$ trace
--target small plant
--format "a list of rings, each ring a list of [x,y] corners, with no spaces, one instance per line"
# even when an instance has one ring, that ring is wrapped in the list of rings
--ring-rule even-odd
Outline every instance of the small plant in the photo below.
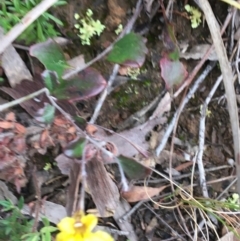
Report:
[[[45,218],[42,219],[44,227],[38,232],[32,233],[33,226],[34,224],[34,220],[30,220],[20,212],[23,207],[24,202],[23,198],[20,198],[16,206],[9,200],[0,200],[0,206],[2,206],[3,215],[6,217],[0,220],[0,240],[3,241],[23,241],[21,240],[28,241],[51,241],[51,233],[58,229],[50,225],[49,221]]]
[[[118,35],[122,32],[123,28],[123,25],[121,24],[120,23],[118,27],[115,31],[116,35]]]
[[[92,10],[90,9],[88,9],[86,13],[86,14],[85,18],[81,19],[80,18],[79,14],[75,13],[74,18],[80,23],[74,24],[75,28],[79,30],[79,34],[78,35],[81,40],[82,45],[90,45],[90,39],[95,35],[100,36],[100,35],[103,31],[105,28],[105,27],[99,20],[95,20],[92,18],[93,14]]]
[[[191,22],[191,26],[192,28],[196,28],[200,25],[201,21],[201,12],[196,8],[189,5],[185,5],[185,9],[190,15]]]
[[[18,40],[23,41],[27,44],[44,41],[48,38],[55,37],[60,34],[54,29],[54,24],[63,25],[61,21],[49,13],[45,12],[34,22],[19,36]],[[11,29],[15,25],[20,22],[23,17],[33,8],[41,2],[41,0],[24,0],[26,1],[18,0],[12,0],[8,1],[6,0],[1,1],[0,20],[0,24],[4,29],[5,33]],[[59,0],[54,6],[57,6],[66,4],[66,1]]]
[[[51,163],[46,163],[43,169],[46,171],[48,171],[52,169],[52,167]]]
[[[230,197],[225,201],[227,205],[228,204],[230,209],[235,211],[239,211],[240,209],[240,205],[239,194],[235,193],[233,193],[231,197]]]
[[[137,80],[138,75],[140,75],[140,72],[141,74],[140,68],[127,68],[127,74],[131,79],[136,80]]]

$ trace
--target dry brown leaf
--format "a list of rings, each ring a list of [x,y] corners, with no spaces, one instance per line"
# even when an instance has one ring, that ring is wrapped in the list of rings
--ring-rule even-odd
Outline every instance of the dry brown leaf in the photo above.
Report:
[[[76,128],[73,126],[72,126],[65,132],[71,134],[75,134],[76,132]]]
[[[16,120],[15,113],[11,112],[9,113],[7,113],[5,119],[7,121],[11,122],[15,122]]]
[[[26,132],[26,128],[22,125],[18,123],[15,123],[15,131],[19,134],[25,134]]]
[[[27,148],[26,143],[26,139],[24,137],[18,136],[20,137],[15,137],[11,143],[10,142],[10,147],[13,152],[19,154],[24,153],[22,152],[26,151]]]
[[[153,197],[153,196],[157,195],[167,187],[167,185],[165,186],[160,187],[156,188],[143,186],[132,186],[129,191],[123,192],[121,192],[122,197],[125,199],[129,202],[137,202],[142,200],[146,200]]]
[[[95,136],[100,139],[110,142],[114,143],[118,148],[118,153],[123,155],[131,157],[139,153],[139,151],[130,143],[132,143],[143,153],[147,156],[148,152],[147,151],[149,148],[149,144],[147,140],[146,142],[146,136],[155,126],[159,124],[163,124],[167,122],[167,118],[163,117],[161,118],[156,118],[147,122],[147,124],[144,124],[140,126],[135,127],[129,130],[125,130],[117,134],[117,133],[111,134],[113,135],[108,135],[103,129],[99,128]]]
[[[117,208],[117,204],[119,200],[119,192],[117,186],[109,176],[102,162],[97,160],[98,159],[94,158],[92,160],[87,162],[86,166],[87,178],[87,187],[90,192],[94,202],[102,218],[103,217],[108,217],[112,212],[112,216],[113,216],[115,211]]]
[[[95,135],[93,134],[98,130],[96,126],[94,125],[88,124],[86,127],[86,131],[89,135],[93,136],[91,135]]]
[[[0,121],[0,128],[7,129],[13,129],[14,127],[14,123],[6,121]]]
[[[20,82],[24,79],[32,79],[31,73],[30,72],[22,59],[15,49],[12,45],[9,45],[5,50],[1,57],[1,65],[4,70],[4,72],[8,79],[8,81],[11,87],[13,87],[17,84],[22,83]],[[0,39],[4,38],[4,31],[2,27],[0,29]]]
[[[63,127],[67,124],[67,123],[66,119],[64,119],[59,116],[55,118],[53,123],[58,126]]]
[[[27,181],[26,177],[24,173],[24,169],[23,159],[22,161],[20,157],[18,159],[14,159],[16,160],[9,166],[8,166],[0,171],[0,179],[4,180],[11,183],[15,184],[17,191],[20,192],[21,187],[23,187],[26,185]]]
[[[49,146],[55,146],[55,145],[50,135],[49,136],[49,132],[48,130],[44,130],[41,135],[40,138],[40,146],[43,148],[45,148]]]
[[[184,169],[188,168],[188,167],[193,165],[193,162],[191,161],[187,161],[189,162],[186,162],[182,164],[178,165],[180,166],[175,167],[175,170],[180,171],[184,170]]]
[[[122,66],[118,69],[120,70],[118,71],[120,75],[128,75],[128,69],[129,67]]]

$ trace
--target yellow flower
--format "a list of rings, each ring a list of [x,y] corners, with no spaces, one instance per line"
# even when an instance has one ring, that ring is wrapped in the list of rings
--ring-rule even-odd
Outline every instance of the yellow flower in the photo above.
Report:
[[[56,237],[56,241],[113,241],[113,238],[107,233],[103,231],[92,232],[92,231],[97,224],[98,221],[96,216],[95,216],[91,214],[85,215],[81,214],[77,214],[73,216],[75,217],[67,217],[62,219],[58,225],[57,225],[60,231],[60,232]]]

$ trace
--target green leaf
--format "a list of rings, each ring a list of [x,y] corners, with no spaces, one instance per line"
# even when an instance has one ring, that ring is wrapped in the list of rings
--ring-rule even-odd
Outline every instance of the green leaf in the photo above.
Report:
[[[73,116],[74,120],[78,127],[79,127],[83,130],[86,128],[87,124],[87,122],[83,117],[79,116],[74,116],[74,118]]]
[[[43,233],[49,233],[54,232],[58,230],[58,228],[51,226],[47,226],[49,227],[45,227],[41,228],[40,232]]]
[[[14,209],[14,207],[13,203],[9,200],[0,200],[0,205],[4,207],[3,210],[4,211],[9,211]]]
[[[37,21],[37,32],[38,38],[40,41],[44,41],[45,39],[42,29],[42,27],[38,19]]]
[[[44,122],[48,124],[52,123],[53,119],[54,119],[55,111],[55,107],[50,105],[51,104],[47,104],[44,109],[44,113],[43,116]]]
[[[141,179],[146,177],[152,173],[151,169],[143,165],[135,160],[136,159],[131,158],[121,155],[117,158],[123,170],[130,179]]]
[[[146,49],[144,38],[140,35],[134,33],[130,33],[126,35],[115,44],[112,51],[110,53],[107,58],[108,61],[124,65],[131,67],[141,67],[143,64],[145,60],[145,56],[148,50]]]
[[[57,87],[58,83],[57,73],[52,71],[46,70],[41,74],[41,75],[44,81],[45,85],[51,93],[52,93],[55,88]]]
[[[52,123],[53,120],[55,115],[55,107],[51,105],[48,103],[46,103],[44,108],[39,110],[36,116],[35,117],[36,120],[43,123],[48,124]]]
[[[29,234],[22,235],[21,238],[22,240],[27,241],[39,241],[39,233],[27,233]]]
[[[30,55],[35,57],[44,65],[47,70],[56,71],[57,75],[60,82],[64,71],[69,65],[68,65],[63,52],[59,45],[55,42],[52,40],[48,40],[48,41],[41,43],[36,44],[30,47]]]
[[[82,157],[83,153],[86,143],[86,139],[84,138],[79,138],[79,139],[68,144],[64,151],[64,153],[67,157],[71,158],[75,158],[80,159]]]
[[[57,18],[50,14],[46,12],[43,14],[48,18],[55,22],[57,24],[61,26],[63,26],[63,22]]]
[[[44,218],[43,216],[42,221],[45,227],[50,225],[50,224],[49,220],[45,217]]]
[[[24,205],[24,200],[23,196],[21,196],[18,201],[18,206],[19,210],[23,210],[22,209]]]

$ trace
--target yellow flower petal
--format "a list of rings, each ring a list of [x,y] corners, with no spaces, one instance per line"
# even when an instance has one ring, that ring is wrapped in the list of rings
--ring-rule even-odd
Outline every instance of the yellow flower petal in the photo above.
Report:
[[[65,233],[68,234],[74,234],[75,232],[74,223],[75,225],[75,220],[74,218],[66,217],[62,219],[58,224],[59,225],[57,225],[60,231]]]
[[[81,239],[76,239],[76,235],[72,234],[68,234],[64,232],[59,232],[61,233],[57,234],[56,239],[56,241],[82,241],[82,237]]]
[[[92,214],[88,214],[88,215],[82,217],[81,219],[81,223],[84,225],[85,229],[84,231],[87,233],[91,232],[95,226],[96,226],[98,221],[96,216]]]
[[[89,233],[85,235],[84,236],[83,241],[114,241],[114,239],[107,233],[103,231],[98,231],[94,233]]]
[[[98,231],[93,234],[98,237],[99,241],[101,240],[108,241],[114,241],[114,240],[111,235],[106,232],[102,231]]]

